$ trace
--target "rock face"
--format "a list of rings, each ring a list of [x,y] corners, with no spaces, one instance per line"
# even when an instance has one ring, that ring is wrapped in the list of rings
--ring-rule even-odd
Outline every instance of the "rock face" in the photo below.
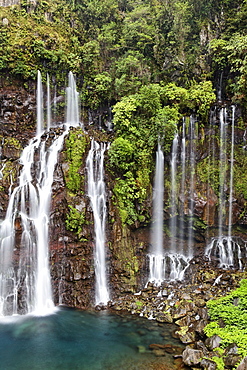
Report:
[[[76,177],[79,181],[78,190],[70,189],[68,183],[72,167],[65,141],[54,176],[51,210],[50,227],[51,271],[53,283],[55,302],[77,307],[84,308],[94,304],[94,241],[93,216],[87,192],[87,174],[85,168],[85,163],[90,146],[90,136],[99,141],[109,141],[112,134],[103,132],[86,124],[83,132],[76,132],[85,142],[85,146],[80,155],[80,163],[76,171]],[[130,227],[122,224],[113,196],[114,179],[112,174],[108,172],[106,162],[105,171],[107,194],[107,205],[108,213],[106,225],[106,239],[107,271],[113,300],[121,296],[137,292],[144,287],[147,282],[147,263],[146,256],[149,250],[150,239],[150,225],[138,223]],[[0,90],[0,123],[1,127],[0,136],[0,188],[1,192],[0,205],[0,218],[3,220],[7,206],[9,186],[16,183],[20,166],[18,160],[21,152],[31,137],[35,135],[36,118],[35,86],[30,85],[27,91],[22,87],[3,86]],[[198,224],[194,223],[195,257],[186,275],[191,281],[198,267],[197,258],[203,263],[203,258],[206,238],[210,237],[212,228],[218,225],[218,196],[213,188],[203,181],[203,171],[199,168],[201,163],[209,153],[209,148],[206,144],[213,129],[211,127],[198,134],[198,144],[196,156],[197,165],[193,203],[194,216]],[[188,218],[190,211],[188,193],[180,195],[178,208],[180,220],[184,230],[178,228],[176,237],[188,237],[190,224]],[[234,222],[238,225],[245,225],[247,219],[243,198],[234,199]],[[169,220],[169,192],[165,190],[165,209],[164,213],[167,223]],[[184,319],[182,313],[177,312],[177,320],[184,320],[180,327],[186,327],[190,324]],[[243,131],[239,130],[236,134],[236,143],[243,143]],[[170,320],[169,314],[163,312],[159,317],[160,322]],[[180,330],[185,335],[184,341],[188,343],[193,339],[189,333]],[[152,198],[146,201],[150,216],[152,213]],[[166,176],[170,176],[169,159],[166,160]],[[196,333],[202,333],[202,325],[197,323]],[[165,238],[165,244],[170,245],[168,233]],[[197,304],[203,308],[204,302],[198,300]]]
[[[178,327],[174,335],[187,347],[178,360],[191,367],[212,370],[216,369],[216,363],[210,359],[215,347],[219,345],[220,337],[213,337],[205,341],[204,328],[209,320],[205,302],[218,295],[223,295],[238,284],[238,280],[244,277],[244,272],[237,275],[217,267],[217,256],[211,261],[205,257],[205,241],[215,234],[215,229],[218,225],[219,201],[217,192],[203,180],[200,168],[200,162],[207,154],[204,147],[198,146],[198,157],[193,200],[193,210],[196,222],[193,221],[195,246],[194,255],[185,273],[185,281],[166,282],[159,288],[147,282],[148,278],[147,254],[149,250],[151,225],[138,223],[130,227],[122,224],[113,196],[114,177],[108,170],[106,154],[105,177],[107,191],[106,256],[107,275],[109,280],[111,301],[108,305],[109,309],[127,311],[151,319],[156,319],[158,323],[174,323]],[[86,160],[90,147],[90,141],[92,137],[99,141],[108,142],[112,133],[105,133],[86,124],[84,129],[71,128],[69,135],[65,139],[63,149],[60,153],[54,175],[49,227],[50,243],[50,266],[55,304],[62,304],[83,309],[94,306],[95,284],[94,251],[95,246],[93,225],[94,221],[89,198],[87,194],[87,181]],[[8,203],[10,186],[14,187],[17,183],[20,166],[19,159],[21,152],[31,138],[35,135],[36,119],[35,87],[30,85],[28,90],[7,86],[0,88],[0,220],[4,219]],[[180,226],[176,231],[176,238],[187,238],[191,225],[188,219],[190,212],[190,202],[188,193],[179,196],[179,210],[178,221]],[[236,235],[245,239],[245,227],[247,220],[245,201],[241,195],[233,199],[233,224],[239,226]],[[236,366],[241,360],[234,347],[228,347],[224,354],[225,366],[230,369]],[[164,213],[165,223],[169,224],[169,193],[166,188],[164,201],[165,205]],[[154,346],[153,350],[157,356],[163,356],[168,349]],[[21,225],[16,221],[16,244],[20,243]],[[239,130],[235,140],[241,144],[243,139],[243,132]],[[52,128],[49,136],[51,141],[59,129]],[[152,212],[152,198],[146,202],[151,216]],[[244,359],[237,369],[241,370],[247,367]],[[169,176],[169,158],[166,163],[166,176]],[[165,245],[170,245],[170,237],[166,234]],[[246,254],[243,254],[242,267],[246,264]],[[71,144],[77,149],[74,153]],[[227,216],[224,221],[227,228]],[[74,158],[76,153],[80,158]],[[233,236],[235,232],[233,226],[232,230]]]

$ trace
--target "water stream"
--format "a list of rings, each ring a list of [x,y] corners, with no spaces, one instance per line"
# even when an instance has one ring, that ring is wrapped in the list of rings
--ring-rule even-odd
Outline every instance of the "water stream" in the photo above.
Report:
[[[235,105],[229,108],[224,107],[220,109],[220,139],[219,162],[219,194],[218,211],[219,215],[218,224],[218,237],[213,238],[206,248],[205,254],[208,256],[211,261],[215,263],[219,268],[230,269],[232,268],[242,270],[243,266],[242,260],[245,258],[246,251],[246,247],[245,243],[240,241],[232,236],[232,230],[233,194],[234,190],[233,186],[234,168],[234,141],[235,113]],[[226,189],[229,188],[228,203],[229,204],[228,211],[228,221],[226,216],[227,212],[226,202],[227,204]],[[230,144],[228,147],[228,128],[231,124]],[[230,152],[230,157],[228,161],[227,157],[227,153]],[[225,230],[228,223],[228,231]],[[229,172],[229,179],[226,177]]]
[[[49,133],[44,134],[43,105],[43,93],[41,75],[38,71],[37,82],[37,134],[24,149],[20,158],[21,169],[17,186],[10,190],[10,198],[5,218],[0,226],[0,316],[13,315],[18,313],[25,314],[33,312],[38,315],[45,315],[54,309],[49,266],[49,240],[48,236],[49,226],[49,215],[53,176],[59,152],[63,146],[64,138],[68,133],[70,125],[79,125],[75,121],[66,123],[65,129],[61,128],[61,132],[50,140]],[[70,84],[68,89],[75,89],[75,82],[70,74]],[[67,117],[72,116],[71,112],[67,112]],[[74,109],[71,104],[68,109]]]
[[[178,135],[176,134],[174,138],[172,147],[171,168],[171,219],[170,224],[171,242],[168,250],[164,250],[163,244],[164,232],[163,228],[164,188],[164,155],[160,145],[158,147],[156,154],[155,180],[154,183],[153,210],[153,225],[151,233],[151,250],[148,255],[149,265],[149,273],[148,282],[154,283],[156,286],[160,286],[164,280],[182,280],[187,267],[188,267],[188,258],[179,252],[180,246],[176,239],[177,223],[177,219],[176,215],[177,211],[177,186],[176,182],[177,172]]]
[[[106,211],[106,195],[104,177],[104,153],[106,149],[106,144],[104,143],[99,144],[93,140],[91,142],[91,147],[86,161],[86,165],[88,176],[88,195],[90,199],[93,212],[94,220],[95,242],[95,249],[94,253],[95,269],[96,282],[95,295],[95,305],[102,304],[106,305],[110,299],[107,281],[105,247],[105,233]]]

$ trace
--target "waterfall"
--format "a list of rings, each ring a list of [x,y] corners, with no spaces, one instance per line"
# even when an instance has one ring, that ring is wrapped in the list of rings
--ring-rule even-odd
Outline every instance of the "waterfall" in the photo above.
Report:
[[[194,206],[194,202],[195,180],[195,119],[192,115],[190,118],[189,132],[190,150],[189,167],[190,175],[190,179],[189,184],[190,182],[189,197],[189,225],[188,244],[188,253],[191,257],[193,254],[193,224]]]
[[[5,219],[2,223],[0,231],[1,239],[0,249],[1,261],[0,265],[1,269],[0,289],[1,303],[1,315],[12,315],[19,313],[18,304],[18,295],[21,290],[25,296],[26,306],[22,308],[22,313],[34,312],[40,315],[46,314],[50,310],[54,308],[50,278],[49,265],[48,235],[49,219],[49,209],[54,170],[57,160],[58,151],[62,148],[64,137],[68,132],[65,131],[62,135],[56,138],[50,146],[45,141],[41,141],[41,136],[34,137],[23,151],[20,160],[22,167],[19,179],[19,184],[13,191],[10,198]],[[16,247],[16,241],[18,237],[16,230],[16,223],[21,225],[21,233],[19,251],[19,265],[16,272],[12,262]],[[48,134],[46,139],[49,139]]]
[[[177,161],[178,139],[178,134],[175,134],[175,136],[173,140],[172,148],[171,169],[171,219],[170,223],[171,241],[171,253],[173,253],[177,252],[176,240],[177,228],[177,217],[176,213],[177,209],[176,204],[177,206],[177,186],[176,182],[177,176]]]
[[[51,126],[51,105],[50,88],[50,83],[49,74],[47,74],[47,124],[46,128],[48,132],[49,131]]]
[[[219,169],[219,222],[218,220],[219,226],[218,234],[220,238],[221,237],[223,232],[223,225],[225,213],[225,191],[226,169],[227,164],[226,159],[226,136],[227,116],[227,112],[226,108],[222,108],[220,111],[220,148]]]
[[[219,238],[213,238],[211,242],[207,247],[205,252],[211,261],[216,261],[217,267],[226,269],[230,269],[232,268],[242,270],[243,268],[242,259],[244,256],[246,249],[246,245],[241,246],[239,242],[230,236],[222,236]]]
[[[75,126],[80,122],[79,107],[79,94],[76,89],[76,83],[73,75],[72,72],[69,72],[69,81],[68,86],[66,90],[66,108],[67,106],[66,115],[66,122],[70,124],[71,126]]]
[[[66,129],[51,142],[49,134],[43,134],[43,97],[41,75],[38,71],[37,92],[37,134],[23,151],[19,161],[22,167],[19,177],[19,183],[14,189],[10,188],[10,197],[5,218],[0,226],[0,315],[26,314],[32,312],[38,315],[44,315],[54,309],[49,267],[49,239],[48,235],[49,227],[49,214],[54,170],[57,162],[58,153],[63,146],[64,138],[68,133],[70,122],[67,122]],[[75,84],[71,75],[71,83],[75,89]]]
[[[95,305],[101,304],[106,305],[110,299],[106,273],[105,239],[106,206],[106,195],[104,177],[104,155],[106,148],[106,144],[104,143],[98,144],[96,141],[92,140],[90,150],[86,162],[88,177],[88,195],[90,199],[94,218],[95,246],[94,257],[96,281],[95,294]]]
[[[188,259],[180,254],[169,253],[165,253],[167,254],[161,255],[148,254],[149,260],[149,267],[150,275],[148,281],[154,283],[154,285],[159,286],[165,280],[171,281],[176,280],[183,280],[185,272],[188,266]]]
[[[156,286],[160,286],[164,280],[183,280],[185,271],[188,266],[188,259],[177,252],[177,245],[175,241],[176,227],[177,227],[175,214],[176,212],[176,200],[177,196],[176,185],[177,166],[176,168],[178,143],[178,135],[176,134],[173,141],[171,165],[171,180],[172,184],[171,201],[171,206],[172,218],[170,226],[171,226],[171,250],[164,253],[163,246],[163,210],[164,206],[163,202],[164,194],[164,154],[159,143],[156,155],[155,180],[154,183],[153,211],[153,223],[151,243],[152,248],[150,253],[148,254],[149,262],[149,275],[148,282],[153,282]]]
[[[182,214],[182,216],[184,212],[185,198],[185,188],[186,168],[186,122],[184,117],[183,120],[182,130],[181,151],[181,173],[182,171],[181,177],[180,198],[181,203],[180,214]],[[181,217],[180,220],[179,225],[180,235],[179,252],[183,254],[184,246],[184,226],[183,217]]]
[[[218,102],[221,102],[222,100],[222,92],[223,76],[223,72],[222,70],[218,79],[217,97]]]
[[[164,270],[163,261],[163,209],[164,187],[164,156],[160,144],[158,144],[156,155],[155,177],[154,182],[153,209],[153,227],[151,233],[151,245],[152,247],[151,254],[148,255],[149,259],[149,270],[150,272],[149,281],[153,282],[157,285],[160,285],[164,278],[163,274]]]
[[[232,226],[232,213],[233,193],[233,178],[234,158],[234,131],[235,125],[234,127],[235,121],[235,106],[232,106],[232,120],[231,143],[231,148],[230,167],[230,176],[229,195],[229,208],[228,227],[228,234],[229,238],[231,236]]]
[[[43,102],[43,91],[41,75],[40,71],[38,71],[37,76],[37,90],[36,94],[37,108],[37,113],[36,111],[37,117],[37,128],[36,132],[37,136],[41,134],[43,132],[44,128],[44,121]]]
[[[164,187],[164,154],[159,143],[156,155],[156,165],[154,185],[153,207],[154,213],[153,219],[154,219],[153,223],[152,238],[151,240],[153,252],[156,255],[163,255],[163,209]]]
[[[230,121],[228,118],[227,109],[223,107],[220,111],[220,137],[219,170],[219,218],[218,237],[213,238],[207,247],[205,253],[211,261],[215,261],[218,267],[227,269],[231,268],[243,270],[243,265],[242,260],[246,253],[245,251],[246,247],[245,243],[241,242],[232,236],[232,214],[233,192],[234,155],[234,139],[235,117],[235,106],[231,106],[231,113],[232,115]],[[226,224],[226,200],[225,189],[227,185],[227,169],[229,169],[230,178],[229,179],[229,192],[228,225],[228,236],[224,235],[222,226]],[[227,127],[230,122],[231,124],[231,132],[230,155],[230,168],[228,168],[227,153]]]

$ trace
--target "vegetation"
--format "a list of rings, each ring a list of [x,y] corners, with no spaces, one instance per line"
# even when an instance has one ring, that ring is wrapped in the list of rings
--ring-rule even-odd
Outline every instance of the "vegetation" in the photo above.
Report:
[[[238,350],[238,354],[244,357],[247,356],[247,328],[246,324],[247,320],[247,280],[243,279],[240,284],[240,287],[228,294],[227,296],[208,301],[207,305],[208,307],[211,321],[204,329],[207,336],[210,337],[214,335],[218,335],[222,339],[220,343],[220,349],[225,349],[229,344],[236,343]]]
[[[69,191],[73,194],[75,194],[81,191],[81,185],[83,182],[83,177],[78,171],[82,164],[83,156],[85,152],[86,146],[86,137],[81,128],[77,128],[72,130],[71,130],[69,135],[66,141],[66,151],[67,159],[69,163],[69,167],[68,172],[66,178],[66,186]]]
[[[191,110],[196,109],[204,117],[215,98],[211,82],[202,82],[204,83],[194,84],[188,89],[176,86],[173,82],[167,85],[157,84],[151,84],[141,87],[138,93],[123,97],[114,107],[114,124],[116,137],[113,142],[109,151],[109,162],[110,170],[117,176],[115,186],[113,190],[119,210],[121,219],[123,223],[131,224],[136,221],[144,222],[150,217],[145,210],[145,201],[150,193],[151,187],[151,175],[153,172],[154,158],[157,142],[161,143],[165,154],[169,153],[178,124],[186,107]]]
[[[232,77],[237,79],[237,84],[229,82],[229,92],[240,98],[245,86],[246,71],[245,50],[246,40],[245,27],[247,7],[245,3],[239,0],[209,1],[200,1],[200,7],[195,0],[174,0],[167,2],[146,0],[141,2],[134,0],[81,0],[42,0],[35,3],[28,0],[20,0],[20,5],[9,7],[1,7],[1,16],[0,33],[1,39],[0,52],[0,71],[11,78],[15,76],[27,80],[36,78],[36,73],[39,68],[44,78],[48,71],[56,83],[62,83],[69,70],[77,75],[84,102],[88,107],[96,108],[107,102],[113,103],[125,96],[137,93],[142,86],[161,82],[165,84],[175,82],[177,86],[188,88],[195,83],[204,82],[223,70],[230,70]],[[201,110],[205,109],[202,103]]]
[[[85,212],[80,212],[75,208],[70,205],[69,206],[69,213],[68,213],[66,218],[65,223],[67,230],[74,232],[75,232],[78,237],[79,240],[82,240],[82,235],[81,235],[83,228],[84,223],[85,225]]]

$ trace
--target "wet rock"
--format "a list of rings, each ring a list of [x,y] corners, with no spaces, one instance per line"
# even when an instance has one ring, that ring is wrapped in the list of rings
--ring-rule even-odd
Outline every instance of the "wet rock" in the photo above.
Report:
[[[173,321],[172,315],[169,313],[159,313],[156,315],[156,319],[159,323],[160,322],[172,323]]]
[[[200,317],[202,319],[206,321],[209,319],[208,312],[207,308],[199,308],[198,313],[198,314]]]
[[[232,354],[234,355],[229,355],[224,358],[224,363],[227,368],[235,368],[235,367],[241,360],[241,356],[236,354]]]
[[[179,327],[181,328],[175,332],[176,336],[177,334],[179,338],[182,343],[186,344],[193,343],[195,340],[195,334],[192,330],[191,332],[187,326],[183,327]]]
[[[238,355],[238,348],[236,344],[230,344],[226,349],[224,353],[224,363],[226,367],[235,367],[240,361],[242,356]]]
[[[145,347],[145,346],[140,345],[136,348],[138,348],[138,352],[141,353],[146,353],[147,351]]]
[[[184,302],[182,301],[178,306],[174,308],[173,315],[174,319],[178,319],[183,317],[187,315],[187,314],[191,314],[191,312],[193,312],[194,305],[190,302]]]
[[[161,349],[154,349],[153,352],[155,355],[155,356],[159,357],[164,356],[166,355],[165,351]]]
[[[205,357],[208,353],[208,350],[205,345],[203,341],[201,340],[200,340],[196,342],[195,345],[195,349],[201,350],[203,353]]]
[[[201,361],[203,356],[203,352],[200,350],[198,350],[187,347],[183,352],[182,357],[184,363],[189,366],[192,366],[200,364]]]
[[[175,321],[175,324],[181,327],[190,326],[192,322],[192,320],[191,316],[186,316],[180,319]]]
[[[206,304],[205,300],[200,298],[196,298],[194,301],[195,305],[202,308],[203,307],[205,307],[205,302]]]
[[[247,357],[245,357],[241,362],[236,369],[237,370],[247,370]]]
[[[193,328],[196,333],[197,333],[202,337],[204,337],[204,329],[208,322],[204,320],[200,320],[195,324],[194,324]]]
[[[218,347],[219,347],[220,343],[222,339],[217,335],[215,335],[211,337],[206,339],[205,344],[206,345],[208,349],[212,350]]]
[[[216,370],[217,367],[216,363],[208,359],[202,359],[201,363],[200,364],[203,369],[208,370]]]

